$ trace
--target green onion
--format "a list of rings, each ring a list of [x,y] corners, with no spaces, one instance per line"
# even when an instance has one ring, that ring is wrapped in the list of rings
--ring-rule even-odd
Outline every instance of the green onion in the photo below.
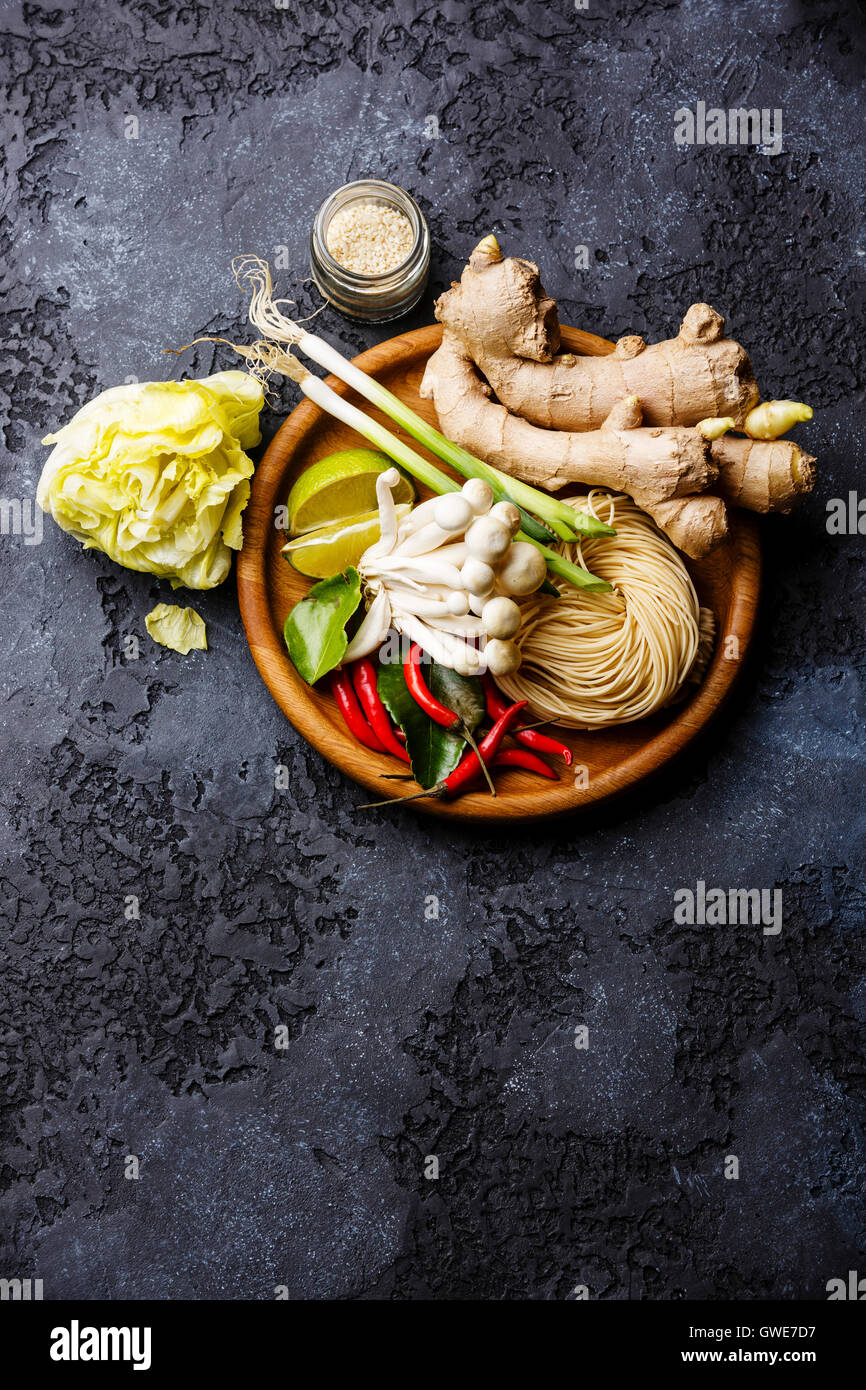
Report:
[[[575,540],[578,534],[593,536],[616,534],[612,528],[587,512],[581,512],[484,462],[449,440],[389,390],[345,359],[325,341],[315,335],[304,333],[296,344],[306,355],[356,390],[444,463],[448,464],[465,478],[479,478],[489,483],[497,500],[510,500],[521,510],[527,535],[542,542],[552,539],[551,531],[564,540]],[[532,521],[539,516],[548,526],[539,534],[525,524]]]
[[[283,315],[277,306],[285,301],[273,299],[270,271],[267,263],[256,257],[237,257],[234,265],[237,283],[250,286],[251,299],[249,315],[251,323],[271,340],[293,344],[314,361],[358,392],[444,463],[448,464],[465,478],[481,478],[492,487],[496,500],[512,501],[521,511],[525,538],[543,543],[553,539],[551,532],[565,541],[575,541],[580,534],[588,537],[617,534],[613,528],[589,513],[578,511],[567,504],[491,466],[449,440],[389,390],[346,359],[323,339],[305,331],[301,325]]]
[[[283,353],[271,344],[261,343],[249,348],[237,349],[248,359],[289,376],[310,400],[374,444],[421,482],[438,494],[460,490],[459,484],[422,457],[389,430],[349,402],[308,370],[291,353]],[[581,588],[597,592],[610,592],[611,584],[570,561],[521,530],[516,537],[533,545],[542,553],[551,572]]]

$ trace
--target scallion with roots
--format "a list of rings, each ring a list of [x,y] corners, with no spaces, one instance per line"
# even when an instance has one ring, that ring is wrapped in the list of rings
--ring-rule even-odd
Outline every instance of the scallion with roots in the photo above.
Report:
[[[272,342],[261,340],[249,346],[235,345],[222,338],[213,338],[209,341],[225,342],[246,359],[252,371],[261,373],[278,372],[290,378],[313,403],[361,435],[437,494],[460,491],[460,485],[422,457],[385,427],[357,408],[310,371],[290,352],[285,352]],[[522,531],[515,538],[531,543],[543,555],[549,572],[583,589],[606,593],[612,587],[607,581],[593,575]]]
[[[238,286],[250,289],[249,321],[267,340],[295,346],[313,361],[357,391],[439,459],[452,467],[465,478],[479,478],[489,483],[497,500],[510,500],[521,510],[525,538],[544,543],[553,539],[551,532],[563,540],[574,541],[580,536],[615,535],[614,529],[588,513],[579,511],[484,462],[449,440],[389,390],[346,359],[322,338],[305,330],[301,324],[285,316],[278,307],[291,301],[274,299],[271,275],[268,263],[258,257],[248,255],[234,258],[233,267]]]

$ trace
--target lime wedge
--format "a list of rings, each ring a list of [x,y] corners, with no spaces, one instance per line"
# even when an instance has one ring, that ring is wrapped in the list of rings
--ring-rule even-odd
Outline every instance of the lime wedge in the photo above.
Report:
[[[282,553],[296,570],[309,578],[320,579],[342,572],[348,566],[356,566],[365,550],[379,539],[380,531],[378,511],[369,511],[360,515],[309,532],[288,542],[283,548]],[[411,511],[411,503],[403,503],[396,507],[398,523]]]
[[[356,448],[329,455],[307,468],[295,482],[287,501],[289,534],[295,536],[358,516],[377,508],[376,479],[380,473],[395,466],[384,453],[364,448]],[[395,504],[415,501],[415,489],[410,479],[401,473],[400,482],[393,491]]]

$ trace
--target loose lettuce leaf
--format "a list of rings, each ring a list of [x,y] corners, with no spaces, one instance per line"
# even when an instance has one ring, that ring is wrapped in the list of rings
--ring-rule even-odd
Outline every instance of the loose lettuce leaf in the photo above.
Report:
[[[159,603],[145,618],[146,629],[153,640],[182,654],[188,654],[191,649],[207,650],[206,630],[204,621],[193,608]]]
[[[253,465],[244,450],[260,441],[257,420],[264,399],[260,382],[243,372],[229,371],[199,381],[140,383],[110,388],[83,407],[66,425],[42,441],[55,446],[45,465],[37,491],[38,504],[87,548],[99,549],[124,566],[170,579],[174,587],[209,588],[223,581],[230,568],[230,552],[242,545],[241,514],[248,498]]]
[[[345,626],[361,602],[360,578],[356,569],[349,567],[345,572],[321,581],[311,588],[306,598],[297,603],[288,615],[284,627],[284,636],[290,657],[303,679],[311,685],[340,664],[348,646]]]

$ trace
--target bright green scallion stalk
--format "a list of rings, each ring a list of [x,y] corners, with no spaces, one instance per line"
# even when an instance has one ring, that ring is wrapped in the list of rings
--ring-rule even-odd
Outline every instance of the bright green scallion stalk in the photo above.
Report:
[[[286,301],[274,300],[270,270],[266,262],[256,256],[240,256],[233,262],[237,283],[251,292],[249,320],[265,337],[265,341],[288,343],[296,346],[310,358],[358,392],[443,462],[449,465],[465,478],[479,478],[490,484],[496,499],[512,501],[521,511],[526,538],[543,543],[552,539],[551,532],[565,541],[575,541],[581,535],[589,537],[615,534],[615,529],[588,513],[581,512],[537,489],[496,469],[449,440],[395,395],[346,359],[323,339],[306,331],[301,325],[283,315],[279,306]]]
[[[465,478],[478,478],[488,482],[498,500],[509,500],[520,508],[529,539],[547,540],[550,536],[533,530],[530,523],[538,516],[561,540],[574,541],[580,535],[589,536],[614,535],[614,529],[590,514],[581,512],[484,462],[448,439],[390,391],[347,360],[320,337],[304,332],[297,340],[297,347],[313,360],[356,390],[444,463],[448,464]]]
[[[362,435],[434,492],[438,494],[460,490],[460,486],[387,429],[330,388],[324,381],[310,372],[291,354],[273,353],[269,365],[295,381],[306,396],[322,409]],[[575,564],[521,530],[517,538],[535,546],[544,557],[550,572],[580,588],[597,592],[607,592],[612,588],[609,583]]]

